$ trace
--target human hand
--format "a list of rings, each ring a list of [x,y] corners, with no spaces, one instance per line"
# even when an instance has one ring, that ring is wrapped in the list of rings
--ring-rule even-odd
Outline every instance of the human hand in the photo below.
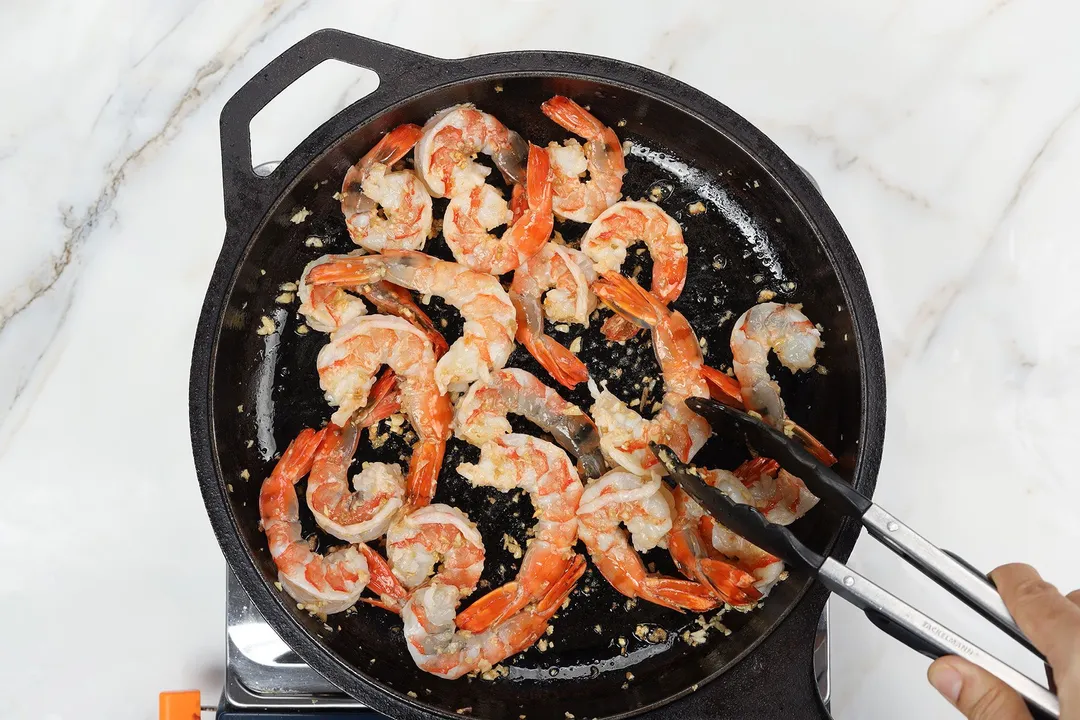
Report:
[[[1009,564],[992,571],[991,576],[1000,594],[1020,629],[1045,656],[1052,670],[1061,706],[1061,720],[1080,720],[1080,590],[1074,590],[1065,597],[1051,584],[1043,580],[1035,569],[1026,564]],[[981,668],[957,656],[946,656],[933,662],[928,671],[929,682],[969,720],[1031,720],[1032,716],[1021,697],[1001,681]]]

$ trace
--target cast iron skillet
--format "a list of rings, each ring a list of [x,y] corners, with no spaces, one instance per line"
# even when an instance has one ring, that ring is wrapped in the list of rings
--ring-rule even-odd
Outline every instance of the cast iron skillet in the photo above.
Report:
[[[591,569],[556,622],[551,650],[532,649],[512,659],[509,676],[492,683],[478,678],[446,682],[419,671],[407,655],[397,618],[367,605],[324,622],[305,613],[274,586],[276,572],[258,523],[257,494],[278,453],[301,428],[323,424],[330,414],[318,388],[314,359],[326,336],[298,333],[297,305],[277,302],[283,283],[297,280],[305,263],[326,252],[352,250],[335,198],[346,170],[383,132],[403,122],[422,123],[438,109],[472,101],[539,145],[567,135],[538,112],[541,102],[558,93],[575,98],[633,143],[624,194],[632,200],[654,192],[685,229],[691,263],[685,291],[675,305],[708,343],[710,364],[731,362],[727,342],[733,318],[770,290],[781,301],[803,302],[806,314],[825,328],[820,372],[793,375],[776,368],[791,415],[840,456],[839,470],[868,496],[873,490],[885,428],[883,361],[873,309],[859,264],[835,217],[798,167],[762,134],[722,104],[669,77],[611,59],[566,53],[518,52],[454,60],[438,59],[327,29],[305,38],[257,74],[230,99],[220,116],[227,234],[203,306],[194,348],[190,387],[191,434],[198,475],[211,523],[233,571],[269,623],[308,663],[352,696],[393,717],[447,716],[555,718],[623,717],[655,709],[680,697],[678,715],[770,718],[819,716],[809,659],[812,632],[826,594],[807,577],[796,573],[774,590],[764,607],[748,615],[726,614],[730,637],[713,631],[706,643],[693,647],[679,638],[684,629],[696,629],[695,618],[641,602],[631,608]],[[328,58],[372,69],[380,76],[380,87],[318,128],[266,178],[252,173],[249,134],[250,119],[289,84]],[[517,565],[499,542],[505,532],[524,542],[530,503],[470,488],[453,470],[477,451],[454,440],[448,450],[436,500],[460,506],[479,524],[489,550],[485,578],[493,587],[512,578]],[[659,373],[645,337],[623,347],[607,347],[592,329],[580,354],[594,374],[627,400],[641,393],[635,383]],[[845,560],[858,530],[818,507],[796,529],[812,546]],[[730,467],[747,457],[746,450],[714,438],[699,457],[700,464]],[[401,438],[393,437],[376,451],[363,442],[357,460],[396,460],[407,450]],[[434,298],[428,309],[452,342],[460,330],[459,317]],[[555,383],[519,347],[510,362]],[[638,625],[666,630],[666,641],[648,642],[633,635]],[[556,227],[573,242],[586,228],[566,222]],[[624,272],[637,262],[648,279],[648,256],[632,254]],[[661,570],[673,571],[663,552],[646,556]],[[256,333],[265,315],[278,329],[267,336]],[[586,390],[564,395],[587,408]],[[441,238],[426,250],[449,258]],[[700,200],[706,211],[695,215],[687,209]],[[320,548],[334,543],[320,535]]]

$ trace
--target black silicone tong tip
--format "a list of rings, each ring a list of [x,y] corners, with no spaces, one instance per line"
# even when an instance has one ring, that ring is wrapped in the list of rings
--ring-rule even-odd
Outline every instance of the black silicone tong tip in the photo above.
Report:
[[[845,513],[861,517],[873,504],[870,500],[857,491],[837,474],[814,458],[800,443],[744,411],[732,408],[714,400],[701,398],[689,398],[685,401],[689,408],[706,419],[718,434],[729,434],[733,431],[743,436],[747,443],[761,455],[774,459],[787,471],[801,479],[814,494],[829,502],[832,507]]]
[[[825,558],[807,547],[789,530],[785,527],[771,523],[756,509],[748,505],[736,503],[721,491],[708,485],[697,468],[680,461],[674,451],[663,445],[650,442],[650,448],[669,472],[668,481],[678,485],[700,504],[711,515],[724,526],[793,566],[815,571],[819,569]]]

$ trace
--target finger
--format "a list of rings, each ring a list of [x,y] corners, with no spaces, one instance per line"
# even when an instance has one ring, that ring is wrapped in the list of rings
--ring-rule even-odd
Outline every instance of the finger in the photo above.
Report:
[[[1080,652],[1080,606],[1067,599],[1051,584],[1043,580],[1033,567],[1023,564],[1008,564],[995,569],[991,574],[998,590],[1021,630],[1046,657],[1059,679],[1072,673]]]
[[[1080,607],[1080,589],[1071,591],[1066,597],[1069,600],[1076,605]]]
[[[947,656],[936,660],[928,669],[928,679],[932,685],[969,720],[1033,720],[1021,697],[997,678],[978,667],[956,656]]]

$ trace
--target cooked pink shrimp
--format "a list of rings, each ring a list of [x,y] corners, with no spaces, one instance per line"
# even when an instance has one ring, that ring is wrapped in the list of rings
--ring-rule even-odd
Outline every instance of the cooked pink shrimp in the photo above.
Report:
[[[356,244],[375,252],[387,249],[418,250],[423,248],[432,227],[432,207],[431,198],[420,179],[410,170],[391,172],[391,166],[406,155],[420,138],[421,128],[408,123],[391,130],[356,164],[350,168],[344,179],[341,191],[341,204],[350,236]]]
[[[411,511],[399,516],[391,525],[386,538],[387,558],[395,576],[403,586],[411,590],[423,585],[438,570],[435,580],[456,590],[460,598],[467,596],[475,590],[483,570],[485,551],[482,538],[474,523],[459,509],[443,504],[432,504]]]
[[[766,519],[775,524],[786,525],[803,516],[818,503],[819,498],[812,494],[801,479],[780,468],[775,460],[759,457],[744,463],[733,471],[734,476],[740,480],[751,496],[748,502],[765,514]]]
[[[308,281],[308,275],[313,267],[367,254],[363,249],[344,255],[326,255],[308,264],[299,282],[298,293],[301,303],[299,310],[310,327],[321,332],[333,332],[356,317],[366,314],[367,308],[357,295],[351,294],[350,290],[372,302],[380,313],[404,318],[424,332],[432,343],[438,359],[449,349],[447,343],[430,318],[417,305],[408,291],[387,281],[383,281],[351,288],[328,285],[312,286]]]
[[[709,586],[696,582],[648,573],[638,552],[665,546],[672,526],[672,511],[670,497],[659,478],[646,479],[626,471],[612,471],[587,485],[581,497],[578,513],[578,536],[585,544],[595,565],[614,588],[628,597],[637,597],[675,610],[687,609],[703,611],[714,607],[719,603]],[[632,537],[633,547],[627,536],[628,529]]]
[[[367,542],[383,536],[397,511],[402,507],[406,489],[400,466],[380,462],[364,463],[362,471],[353,478],[354,493],[348,491],[348,469],[353,457],[362,428],[357,422],[349,422],[344,429],[330,424],[310,474],[307,491],[307,502],[319,526],[333,536],[351,542]]]
[[[587,368],[575,355],[544,332],[544,316],[553,321],[588,325],[589,316],[596,306],[596,299],[589,286],[597,278],[592,263],[584,253],[553,241],[544,245],[540,251],[516,270],[510,288],[510,297],[518,312],[518,327],[517,338],[552,376],[565,387],[572,388],[589,377]]]
[[[516,613],[527,605],[542,598],[567,570],[576,556],[572,550],[577,538],[577,511],[583,488],[572,463],[564,451],[551,443],[528,435],[506,434],[482,445],[479,463],[460,463],[456,471],[476,486],[493,487],[503,491],[521,488],[530,494],[537,520],[516,580],[488,593],[457,616],[457,624],[461,629],[480,632]]]
[[[604,463],[599,448],[600,437],[596,425],[581,409],[562,398],[557,391],[545,385],[531,373],[517,368],[506,368],[492,374],[488,379],[474,383],[466,394],[457,402],[453,424],[455,435],[480,448],[497,437],[513,432],[506,416],[511,413],[523,416],[554,437],[558,444],[577,459],[580,472],[587,477],[597,477],[604,471]]]
[[[416,591],[403,609],[404,632],[410,654],[419,668],[438,676],[453,680],[473,671],[485,672],[501,661],[528,648],[546,632],[550,619],[564,604],[585,569],[585,560],[578,555],[566,572],[539,601],[502,620],[481,633],[458,631],[455,624],[455,614],[460,595],[456,588],[442,583],[438,579]]]
[[[471,104],[463,104],[447,108],[435,114],[424,126],[414,154],[417,172],[434,198],[453,197],[465,193],[484,183],[490,169],[474,161],[478,152],[490,156],[508,184],[521,183],[524,179],[524,166],[528,149],[524,140],[492,116],[481,111]]]
[[[301,276],[298,286],[298,296],[301,302],[299,311],[305,318],[306,324],[316,331],[330,333],[352,320],[367,313],[367,307],[358,295],[350,293],[347,288],[334,286],[312,286],[309,281],[309,273],[317,266],[338,261],[346,258],[363,256],[367,251],[359,250],[347,255],[325,255],[307,264]]]
[[[818,329],[803,314],[798,306],[768,302],[753,306],[735,322],[730,341],[733,357],[733,368],[741,387],[742,398],[747,408],[756,411],[771,425],[782,429],[787,419],[778,384],[770,377],[767,366],[769,350],[774,351],[783,366],[794,372],[815,366],[815,351],[822,346]]]
[[[668,309],[661,301],[632,281],[615,273],[606,273],[592,285],[599,298],[625,317],[652,331],[653,348],[662,371],[665,387],[661,411],[645,426],[633,418],[638,416],[609,392],[596,393],[597,401],[592,408],[593,416],[601,430],[601,446],[614,461],[632,471],[640,473],[662,472],[662,467],[647,446],[649,440],[666,445],[674,450],[685,463],[692,458],[712,433],[708,422],[687,408],[684,401],[690,397],[709,397],[709,388],[704,378],[702,353],[693,329],[680,313]]]
[[[497,189],[487,184],[478,185],[467,193],[456,194],[449,203],[444,218],[443,230],[446,241],[456,260],[474,270],[498,276],[515,269],[538,251],[550,238],[553,226],[551,180],[548,156],[542,149],[530,144],[525,195],[526,207],[517,218]],[[510,225],[500,238],[490,233],[492,229],[506,224]]]
[[[679,487],[674,491],[675,517],[673,527],[668,539],[669,551],[679,570],[684,576],[713,588],[723,601],[737,608],[750,608],[761,596],[761,592],[754,586],[758,578],[723,558],[712,547],[710,534],[702,532],[701,520],[706,514],[702,508]]]
[[[465,320],[463,334],[439,361],[436,370],[436,379],[440,392],[463,392],[471,382],[503,367],[514,347],[513,339],[517,328],[516,313],[508,295],[497,279],[490,275],[473,271],[460,264],[441,260],[422,253],[402,251],[387,251],[382,254],[344,260],[319,266],[311,270],[307,278],[314,285],[330,284],[347,286],[374,282],[383,279],[424,294],[438,295],[460,310]]]
[[[618,273],[626,257],[628,247],[638,241],[645,242],[653,260],[651,293],[666,305],[678,298],[686,281],[688,252],[680,224],[655,203],[642,201],[622,201],[611,206],[597,217],[581,240],[581,249],[593,262],[598,273]],[[617,315],[605,321],[601,332],[610,340],[620,342],[627,340],[637,332],[638,326]]]
[[[427,505],[433,495],[450,429],[452,412],[448,396],[439,390],[435,381],[436,358],[431,343],[422,332],[403,319],[389,316],[374,315],[357,318],[337,331],[319,353],[317,362],[321,385],[331,403],[339,407],[332,417],[333,424],[342,426],[355,411],[366,403],[378,369],[385,364],[396,373],[401,390],[402,406],[419,440],[413,451],[407,481],[409,503],[414,506]]]
[[[370,568],[365,556],[366,546],[348,546],[332,550],[324,555],[314,552],[302,535],[295,484],[309,472],[325,431],[305,429],[290,444],[261,488],[259,503],[261,523],[268,540],[270,552],[278,569],[279,582],[284,590],[308,610],[326,615],[341,612],[354,604],[367,585],[372,572],[382,572],[382,567]]]
[[[622,179],[626,172],[622,145],[612,129],[607,127],[574,101],[562,96],[556,96],[542,104],[541,109],[546,116],[562,127],[587,140],[584,149],[575,138],[561,144],[552,142],[547,147],[554,175],[554,213],[561,218],[581,222],[592,222],[600,213],[619,200],[621,195]],[[587,170],[589,174],[589,180],[581,180]]]

